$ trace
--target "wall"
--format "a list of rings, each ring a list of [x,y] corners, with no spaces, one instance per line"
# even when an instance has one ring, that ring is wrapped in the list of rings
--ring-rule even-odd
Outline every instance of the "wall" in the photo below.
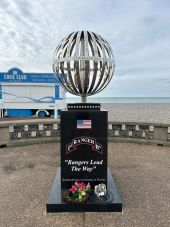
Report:
[[[25,120],[1,121],[0,124],[0,147],[5,145],[10,146],[27,145],[25,144],[53,142],[59,141],[60,137],[60,124],[59,120],[49,119],[34,119],[32,120],[27,120],[27,123]],[[128,122],[120,123],[122,122],[109,122],[108,127],[108,137],[109,141],[120,142],[130,142],[151,144],[164,145],[170,146],[170,125],[162,124],[150,124],[146,123]]]

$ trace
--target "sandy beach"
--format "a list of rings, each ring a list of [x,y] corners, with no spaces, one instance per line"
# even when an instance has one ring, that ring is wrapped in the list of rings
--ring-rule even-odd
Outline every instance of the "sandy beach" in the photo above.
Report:
[[[122,103],[118,104],[114,104],[108,103],[109,104],[102,103],[102,108],[108,110],[109,120],[111,121],[118,122],[122,122],[126,121],[131,122],[136,122],[161,123],[170,123],[170,104],[156,104],[158,103],[152,104],[150,103],[146,104],[128,103],[126,104]]]
[[[45,206],[52,183],[56,172],[57,166],[59,166],[59,143],[49,144],[33,145],[22,147],[0,148],[0,199],[1,203],[0,210],[0,227],[10,226],[13,227],[30,227],[34,226],[39,227],[51,227],[55,226],[60,227],[96,227],[101,227],[105,226],[110,227],[118,227],[122,226],[131,227],[168,227],[170,224],[170,177],[169,173],[170,159],[170,147],[160,147],[148,145],[112,143],[109,143],[109,157],[108,157],[110,169],[119,189],[123,202],[123,213],[80,213],[46,214],[45,210]]]
[[[101,103],[101,107],[106,110],[108,110],[108,112],[109,120],[115,122],[131,122],[162,123],[170,123],[170,98],[116,98],[96,98],[96,99],[92,97],[87,99],[87,103]],[[73,103],[80,102],[80,99],[76,98],[67,98],[67,102],[69,103]]]
[[[170,124],[170,103],[164,103],[160,104],[156,103],[147,103],[149,104],[143,103],[112,103],[101,103],[102,110],[103,109],[108,111],[108,119],[109,121],[118,122],[138,122],[151,123]],[[0,119],[0,123],[4,121],[11,121],[16,120],[25,121],[25,119],[32,121],[35,120],[35,122],[40,121],[43,119],[44,121],[47,120],[47,122],[50,118],[49,117],[43,118],[38,118],[34,116],[30,117],[19,117],[21,118],[13,117],[5,117]]]

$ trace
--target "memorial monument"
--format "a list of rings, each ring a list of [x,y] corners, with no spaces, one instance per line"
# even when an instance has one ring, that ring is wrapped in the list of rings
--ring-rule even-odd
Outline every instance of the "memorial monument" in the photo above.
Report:
[[[55,51],[53,65],[54,76],[58,79],[59,84],[67,91],[75,95],[81,96],[82,103],[68,104],[66,110],[61,111],[61,168],[58,168],[57,172],[46,206],[47,212],[73,212],[77,211],[98,212],[122,212],[122,202],[113,179],[109,170],[107,163],[108,158],[107,151],[108,115],[107,111],[101,109],[99,103],[87,103],[87,97],[95,94],[103,90],[108,84],[112,78],[114,72],[115,64],[112,50],[110,44],[99,35],[93,32],[85,31],[78,31],[70,34],[60,42]]]

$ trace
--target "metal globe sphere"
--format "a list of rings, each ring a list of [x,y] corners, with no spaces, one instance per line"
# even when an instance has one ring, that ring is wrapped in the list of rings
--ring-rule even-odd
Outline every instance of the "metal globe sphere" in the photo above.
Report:
[[[115,64],[113,53],[111,47],[106,40],[105,40],[99,35],[93,32],[87,31],[78,31],[70,34],[61,41],[57,47],[54,54],[53,63],[53,71],[55,76],[58,80],[59,84],[67,91],[75,95],[81,96],[84,103],[86,100],[86,96],[94,95],[104,89],[108,84],[112,78],[114,72]]]

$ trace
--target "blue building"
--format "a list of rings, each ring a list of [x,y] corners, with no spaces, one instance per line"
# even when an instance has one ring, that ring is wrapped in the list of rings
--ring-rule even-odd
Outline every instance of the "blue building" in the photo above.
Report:
[[[25,73],[20,69],[16,68],[12,68],[7,72],[0,72],[0,101],[1,117],[5,116],[12,117],[26,117],[35,115],[40,117],[51,116],[51,115],[57,117],[61,109],[65,108],[66,103],[65,102],[65,92],[59,85],[57,81],[52,73]]]

